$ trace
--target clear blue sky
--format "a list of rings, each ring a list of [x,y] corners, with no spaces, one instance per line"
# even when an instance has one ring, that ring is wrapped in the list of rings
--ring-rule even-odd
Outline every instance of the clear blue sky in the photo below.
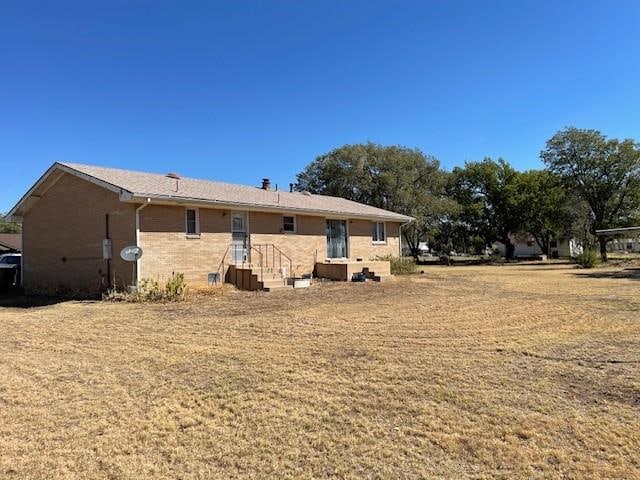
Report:
[[[640,138],[640,2],[635,1],[361,1],[151,1],[84,1],[72,2],[3,1],[0,28],[0,211],[6,211],[53,161],[61,160],[187,175],[257,185],[263,175],[284,187],[316,156],[342,144],[368,141],[417,147],[439,158],[447,169],[485,156],[504,157],[520,169],[539,167],[538,154],[551,134],[567,125],[599,129],[611,136]]]

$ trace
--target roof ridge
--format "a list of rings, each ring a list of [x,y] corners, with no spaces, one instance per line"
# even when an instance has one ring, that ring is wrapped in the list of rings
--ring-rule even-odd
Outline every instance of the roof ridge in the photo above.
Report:
[[[138,170],[134,170],[117,167],[95,165],[89,164],[61,161],[55,162],[73,169],[79,167],[96,168],[121,172],[156,176],[164,178],[169,178],[166,173],[160,173]],[[184,176],[180,174],[179,180],[186,180],[219,184],[234,187],[244,187],[252,189],[262,190],[266,192],[273,192],[300,195],[304,192],[292,192],[285,190],[265,190],[258,186],[241,183],[236,183],[227,181],[203,178]],[[338,198],[338,199],[352,201],[341,197],[312,193],[312,195],[320,195],[325,197]]]

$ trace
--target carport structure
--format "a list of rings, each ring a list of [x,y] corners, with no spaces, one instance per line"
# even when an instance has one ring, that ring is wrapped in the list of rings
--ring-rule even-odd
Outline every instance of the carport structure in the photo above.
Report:
[[[22,246],[22,237],[20,233],[0,233],[0,254],[11,253],[17,253],[21,252]]]
[[[633,227],[628,227],[608,229],[597,230],[596,233],[599,237],[604,237],[608,239],[607,248],[607,252],[617,252],[640,253],[640,226],[635,226]]]

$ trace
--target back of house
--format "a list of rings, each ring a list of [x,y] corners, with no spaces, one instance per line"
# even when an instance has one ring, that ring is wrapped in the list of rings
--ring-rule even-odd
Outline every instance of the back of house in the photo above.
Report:
[[[77,164],[55,162],[9,213],[12,219],[23,222],[23,284],[29,291],[58,289],[97,292],[112,286],[122,287],[147,277],[164,283],[174,272],[182,272],[189,285],[205,285],[212,280],[229,279],[229,271],[244,265],[248,268],[263,267],[273,276],[294,277],[312,273],[320,265],[365,263],[384,256],[400,255],[401,227],[410,217],[337,197],[273,190],[266,178],[261,188],[180,177],[176,174],[155,174]],[[120,257],[120,251],[127,246],[139,246],[143,253],[137,261],[126,261]],[[266,273],[262,270],[260,279],[266,283]]]

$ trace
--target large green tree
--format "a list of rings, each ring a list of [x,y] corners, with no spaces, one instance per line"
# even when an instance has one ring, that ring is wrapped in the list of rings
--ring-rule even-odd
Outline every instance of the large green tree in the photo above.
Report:
[[[416,220],[403,228],[403,238],[414,256],[418,256],[418,245],[438,223],[442,221],[451,207],[451,201],[445,196],[447,178],[436,159],[426,155],[418,149],[413,149],[401,146],[384,146],[373,143],[346,145],[320,156],[297,175],[296,190],[328,195],[338,196],[414,217]]]
[[[541,157],[551,172],[560,176],[568,187],[578,194],[589,206],[592,218],[591,231],[595,235],[597,230],[632,225],[640,216],[640,149],[637,143],[630,139],[620,141],[616,139],[607,139],[600,131],[580,129],[569,127],[555,134],[546,144],[546,149],[541,152]],[[599,240],[601,258],[607,261],[606,243],[609,239],[600,235]]]
[[[549,246],[552,239],[562,235],[574,235],[574,219],[576,218],[575,203],[569,195],[560,178],[548,170],[530,170],[519,174],[514,191],[514,201],[520,214],[521,229],[532,235],[538,245],[545,254],[549,254]]]
[[[487,247],[496,240],[504,243],[507,258],[512,260],[515,248],[510,239],[510,234],[519,232],[523,224],[522,219],[521,204],[518,200],[518,172],[502,159],[495,161],[488,157],[479,162],[466,162],[464,168],[456,167],[453,172],[455,178],[451,193],[463,209],[460,218],[463,223],[467,225],[469,236],[475,235],[482,239]]]

